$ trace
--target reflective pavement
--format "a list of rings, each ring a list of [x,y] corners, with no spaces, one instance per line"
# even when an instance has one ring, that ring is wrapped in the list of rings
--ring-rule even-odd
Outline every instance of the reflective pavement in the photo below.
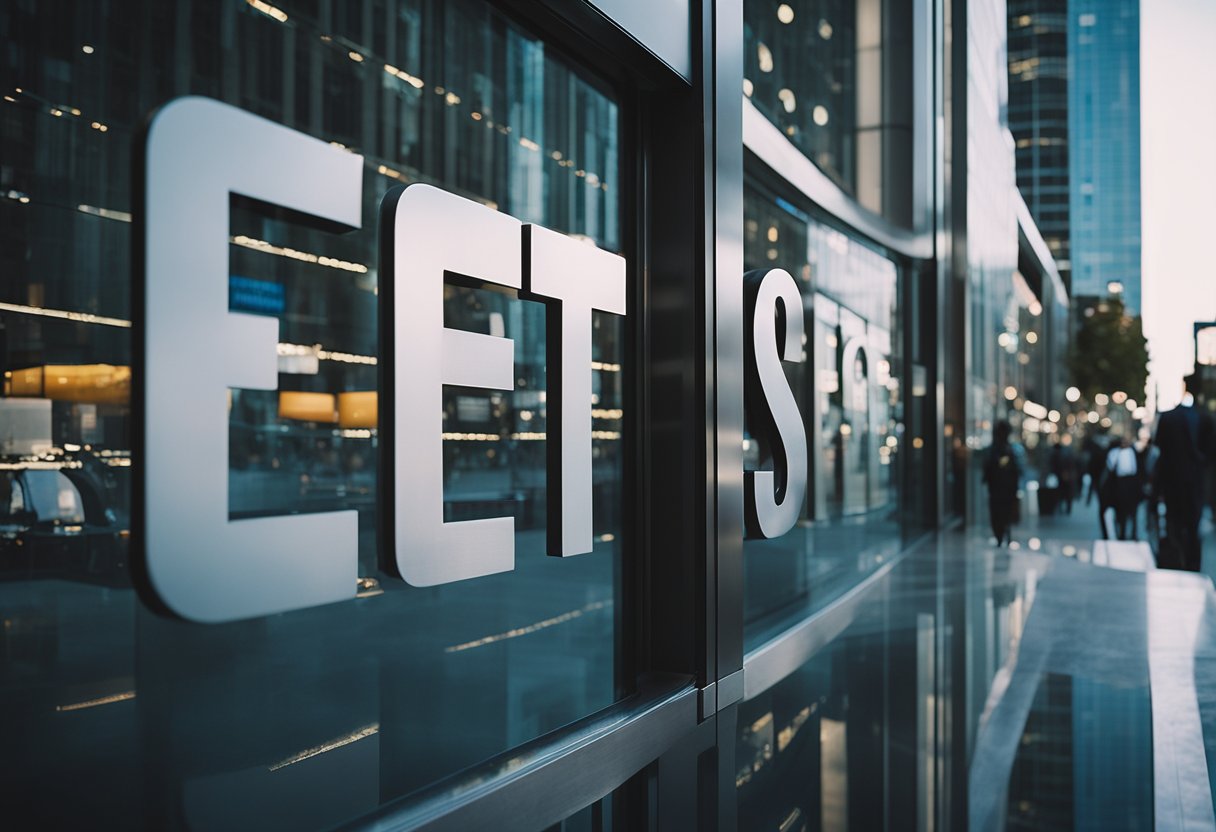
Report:
[[[1216,641],[1213,583],[1207,576],[1156,570],[1147,543],[1093,541],[1087,534],[1096,530],[1096,508],[1077,505],[1072,516],[1028,519],[1021,530],[1019,551],[1009,556],[1022,562],[1023,590],[1031,601],[1022,627],[992,679],[978,724],[969,770],[969,815],[971,829],[1214,829],[1211,753],[1216,747],[1216,698],[1213,694]],[[985,558],[1000,559],[981,540],[972,540]],[[1213,535],[1208,526],[1207,545],[1211,569]]]
[[[1216,771],[1216,593],[1208,576],[1156,570],[1147,544],[1096,541],[1096,507],[1077,506],[1073,516],[1029,517],[1015,529],[1015,546],[998,550],[977,527],[932,534],[873,580],[817,612],[810,622],[749,653],[735,752],[740,829],[888,829],[1059,830],[1215,829],[1210,772]],[[1216,560],[1216,537],[1208,524],[1206,542],[1209,561]]]

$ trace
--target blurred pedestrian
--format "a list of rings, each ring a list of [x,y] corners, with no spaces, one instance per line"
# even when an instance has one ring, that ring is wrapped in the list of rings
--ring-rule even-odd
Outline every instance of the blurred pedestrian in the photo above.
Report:
[[[1141,461],[1132,443],[1130,435],[1124,433],[1108,453],[1106,461],[1106,487],[1109,491],[1106,501],[1115,511],[1115,530],[1118,540],[1134,540],[1138,538],[1138,510],[1142,493]],[[1105,514],[1101,518],[1105,533]]]
[[[1159,515],[1160,495],[1157,471],[1157,466],[1160,456],[1160,451],[1159,447],[1151,443],[1151,433],[1148,437],[1148,443],[1141,453],[1141,457],[1143,473],[1142,492],[1146,507],[1146,533],[1150,539],[1160,541]]]
[[[1049,456],[1049,471],[1055,478],[1058,495],[1058,504],[1064,514],[1071,514],[1072,504],[1075,493],[1078,467],[1076,459],[1071,449],[1057,439],[1053,443]]]
[[[1108,448],[1100,439],[1091,435],[1086,439],[1084,455],[1085,471],[1089,479],[1089,483],[1085,501],[1086,505],[1092,504],[1102,482]]]
[[[1199,536],[1199,526],[1204,497],[1203,491],[1205,469],[1213,454],[1214,432],[1211,419],[1195,407],[1192,391],[1197,376],[1191,374],[1184,382],[1184,396],[1179,406],[1160,415],[1154,442],[1161,451],[1155,468],[1159,490],[1166,507],[1166,535],[1161,541],[1157,564],[1162,567],[1199,571],[1201,564],[1201,542]]]
[[[998,546],[1011,542],[1011,528],[1015,518],[1021,473],[1021,465],[1014,447],[1010,441],[1011,427],[1009,421],[998,421],[994,427],[993,443],[988,450],[984,465],[983,477],[989,491],[989,506],[991,526]]]

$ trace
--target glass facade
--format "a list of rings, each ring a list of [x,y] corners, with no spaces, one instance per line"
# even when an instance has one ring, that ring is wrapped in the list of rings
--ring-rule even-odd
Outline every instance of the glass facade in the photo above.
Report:
[[[515,390],[506,393],[444,388],[444,513],[447,520],[515,517],[516,572],[425,590],[385,578],[378,557],[378,286],[376,214],[383,194],[396,185],[423,181],[617,252],[621,244],[620,108],[611,91],[482,2],[405,1],[371,4],[146,3],[125,13],[81,5],[68,20],[44,4],[9,3],[1,13],[8,88],[0,117],[0,262],[6,398],[0,399],[7,437],[0,594],[5,623],[0,669],[6,753],[28,761],[4,786],[6,811],[50,825],[85,825],[98,816],[125,828],[323,828],[344,821],[613,703],[632,683],[616,676],[623,527],[622,401],[629,377],[619,316],[595,317],[593,335],[594,554],[572,559],[546,558],[546,320],[543,305],[509,294],[448,285],[443,296],[446,325],[515,340]],[[363,155],[363,228],[343,236],[308,228],[255,202],[232,199],[228,309],[278,319],[278,391],[230,390],[228,501],[230,519],[352,509],[359,517],[358,601],[210,628],[152,614],[131,589],[130,539],[132,454],[132,172],[137,135],[147,114],[177,95],[208,95]],[[70,801],[58,799],[62,781],[43,775],[67,759],[82,767]]]
[[[739,829],[931,829],[941,823],[946,780],[964,773],[953,767],[951,745],[969,722],[952,709],[956,703],[988,696],[988,678],[980,673],[968,681],[953,675],[952,659],[963,656],[967,667],[1001,667],[1020,643],[1038,577],[1036,570],[1014,561],[958,560],[946,553],[939,574],[922,571],[933,559],[905,564],[881,580],[875,601],[857,614],[831,643],[777,684],[740,704],[735,763]],[[972,588],[960,596],[962,615],[937,607],[935,597],[969,581]],[[964,649],[950,629],[965,626],[971,637]]]
[[[904,226],[913,225],[912,162],[914,157],[913,90],[913,4],[904,0],[817,0],[813,2],[781,3],[770,0],[745,0],[744,92],[751,102],[827,175],[866,208]]]
[[[1018,252],[1017,217],[1011,194],[1015,186],[1014,162],[1004,118],[1006,110],[1005,18],[985,3],[971,2],[968,9],[969,50],[984,59],[976,61],[967,78],[967,218],[968,240],[966,269],[970,327],[968,353],[967,444],[974,453],[967,505],[973,512],[987,503],[980,470],[983,449],[991,444],[994,422],[1006,418],[1012,406],[1006,395],[1011,367],[1017,364],[1016,350],[1010,352],[1001,333],[1019,331],[1019,309],[1033,302],[1033,294],[1018,290],[1026,285],[1016,273]]]
[[[1069,127],[1073,151],[1070,158],[1071,239],[1074,295],[1094,298],[1120,293],[1130,315],[1138,315],[1141,309],[1140,84],[1140,4],[1134,0],[1111,2],[1074,1],[1068,7],[1068,55],[1070,74],[1075,80],[1069,89]]]
[[[1147,669],[1122,677],[1045,665],[1014,699],[1001,693],[1039,634],[1061,631],[1038,598],[1084,591],[1088,574],[1058,551],[1017,558],[968,532],[932,534],[985,504],[974,471],[995,419],[1057,401],[1067,302],[1015,195],[1015,144],[1006,127],[1005,5],[987,0],[718,0],[651,4],[646,15],[624,0],[191,0],[81,5],[69,15],[30,0],[0,8],[5,86],[0,122],[0,584],[0,825],[18,828],[716,830],[966,829],[1108,811],[1062,785],[1068,776],[1101,777],[1103,752],[1087,708],[1120,713],[1127,747],[1143,752]],[[359,565],[350,600],[214,625],[167,615],[147,583],[142,455],[146,391],[141,167],[149,118],[189,94],[218,100],[362,158],[360,228],[342,233],[241,194],[228,199],[226,309],[277,322],[277,389],[227,391],[227,519],[356,512]],[[590,317],[592,552],[549,558],[547,539],[563,523],[554,482],[564,319],[531,283],[535,251],[524,242],[521,289],[492,289],[456,269],[442,286],[443,326],[512,342],[512,385],[501,392],[450,383],[442,389],[442,481],[428,484],[391,455],[390,412],[414,392],[394,380],[402,325],[379,304],[402,301],[381,260],[399,239],[380,211],[397,186],[424,183],[624,259],[628,312]],[[807,490],[792,530],[774,539],[744,538],[746,472],[774,470],[774,438],[747,374],[744,274],[776,269],[792,275],[805,321],[800,360],[780,362],[806,436]],[[399,492],[441,488],[443,522],[513,518],[514,570],[426,587],[410,586],[395,570],[387,483]],[[1025,702],[1028,740],[993,735],[992,710]],[[180,372],[189,379],[218,359],[200,345]],[[648,47],[687,41],[697,66]],[[1120,813],[1142,818],[1144,792],[1129,787]],[[180,406],[179,443],[198,440],[193,414]],[[466,232],[458,242],[493,258],[495,243]],[[1142,606],[1145,581],[1123,587]],[[442,367],[448,353],[412,358]]]
[[[900,506],[906,452],[923,450],[924,438],[906,431],[905,396],[924,397],[924,380],[905,358],[900,272],[895,262],[876,250],[815,219],[785,200],[752,185],[745,190],[745,266],[749,271],[781,266],[795,276],[804,304],[805,339],[802,363],[784,362],[786,377],[805,423],[809,450],[807,499],[794,530],[778,538],[744,542],[746,645],[753,646],[848,590],[893,557],[920,524],[906,522]],[[764,438],[749,430],[744,445],[746,470],[771,470],[772,458]]]
[[[932,694],[941,680],[934,677],[935,626],[933,616],[900,610],[900,622],[891,627],[869,631],[862,621],[786,679],[741,706],[735,759],[740,829],[883,829],[932,818],[936,760]],[[889,638],[902,643],[898,657],[891,655]]]

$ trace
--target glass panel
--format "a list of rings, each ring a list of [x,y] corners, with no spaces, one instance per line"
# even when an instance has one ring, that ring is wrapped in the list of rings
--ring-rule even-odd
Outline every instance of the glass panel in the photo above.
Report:
[[[957,805],[996,793],[1004,805],[1009,769],[976,774],[974,760],[990,761],[1000,740],[975,740],[992,708],[1014,686],[1004,687],[1021,650],[1047,649],[1032,641],[1028,624],[1044,574],[1067,559],[1047,557],[1017,557],[977,547],[977,534],[943,537],[915,549],[847,610],[842,630],[791,673],[739,705],[734,754],[739,829],[839,830],[936,829],[967,825],[966,817],[956,823]],[[1091,719],[1081,724],[1073,718],[1056,719],[1056,731],[1094,741]],[[1073,571],[1059,580],[1078,582],[1060,591],[1062,601],[1096,576]],[[1041,736],[1034,741],[1042,759],[1051,753]],[[1049,624],[1037,636],[1060,631]],[[1010,719],[1017,732],[1023,723]]]
[[[858,102],[857,5],[856,0],[824,0],[820,2],[779,4],[749,0],[745,4],[745,90],[754,104],[821,168],[838,183],[852,192],[856,179]]]
[[[389,0],[343,3],[177,0],[119,14],[101,5],[76,7],[69,18],[38,4],[5,4],[0,29],[8,33],[3,75],[15,81],[0,106],[0,367],[5,373],[0,481],[0,708],[5,714],[5,815],[58,826],[105,824],[127,828],[329,827],[610,704],[626,690],[614,676],[622,551],[622,396],[627,380],[621,318],[597,314],[593,323],[594,554],[564,560],[545,556],[546,369],[544,308],[511,294],[447,287],[445,324],[515,340],[515,390],[504,392],[444,388],[444,519],[514,516],[516,571],[452,585],[415,589],[380,572],[377,516],[377,220],[380,197],[399,183],[427,182],[613,251],[620,249],[619,108],[609,93],[480,0]],[[363,224],[353,234],[327,234],[239,198],[231,200],[229,309],[278,319],[278,391],[231,390],[229,509],[232,518],[349,509],[359,512],[359,598],[349,602],[232,624],[207,626],[156,616],[135,597],[130,576],[132,172],[140,127],[153,108],[186,93],[214,97],[363,155]]]
[[[807,346],[803,362],[782,364],[807,428],[810,457],[808,497],[797,526],[786,535],[772,540],[747,540],[744,545],[746,625],[745,647],[754,647],[793,621],[845,592],[893,556],[916,524],[901,523],[900,510],[904,433],[899,332],[904,324],[896,315],[897,266],[892,261],[805,214],[785,201],[750,187],[745,193],[745,261],[748,268],[781,267],[795,275],[802,295],[807,323]],[[745,443],[745,466],[750,470],[769,468],[773,464],[749,429]]]
[[[913,95],[912,49],[913,3],[903,0],[745,0],[744,92],[754,105],[827,175],[868,209],[907,227],[912,223]]]
[[[792,674],[740,706],[734,759],[739,829],[826,830],[933,829],[941,785],[935,780],[939,770],[959,771],[939,737],[939,708],[949,701],[949,682],[937,665],[939,629],[931,603],[914,599],[913,583],[906,577],[894,583],[892,594],[872,595],[855,623]],[[932,569],[932,557],[914,564],[904,561],[897,570]],[[921,573],[918,586],[933,585],[933,575]]]

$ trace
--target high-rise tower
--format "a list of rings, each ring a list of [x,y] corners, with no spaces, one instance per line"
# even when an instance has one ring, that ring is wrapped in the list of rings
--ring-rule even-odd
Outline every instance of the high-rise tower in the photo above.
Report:
[[[1082,297],[1121,294],[1129,314],[1140,314],[1141,301],[1140,26],[1139,0],[1071,0],[1068,13],[1069,116],[1072,277],[1074,295]]]
[[[1130,314],[1139,314],[1141,265],[1139,0],[1008,0],[1009,126],[1016,143],[1018,185],[1073,297],[1090,299],[1120,294]]]

